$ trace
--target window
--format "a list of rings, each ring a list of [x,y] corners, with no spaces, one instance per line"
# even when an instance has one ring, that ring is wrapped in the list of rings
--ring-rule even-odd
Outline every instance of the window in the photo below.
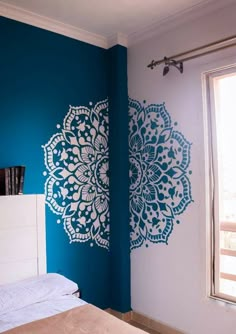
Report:
[[[212,296],[226,300],[236,302],[236,67],[227,68],[212,72],[205,73],[207,100],[208,134],[209,144],[210,170],[210,194],[212,251],[211,256],[212,271],[211,276],[212,280],[211,293]]]

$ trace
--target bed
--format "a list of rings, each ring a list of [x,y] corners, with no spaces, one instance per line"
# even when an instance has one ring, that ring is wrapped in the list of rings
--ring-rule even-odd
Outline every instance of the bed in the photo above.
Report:
[[[61,275],[57,274],[46,274],[9,284],[0,285],[0,333],[11,334],[44,334],[48,333],[53,334],[84,334],[88,333],[99,334],[107,333],[108,334],[140,334],[144,332],[118,319],[104,311],[88,303],[77,297],[75,293],[78,289],[77,284]]]
[[[0,333],[11,334],[103,334],[140,334],[144,332],[118,319],[104,311],[78,298],[75,293],[78,289],[78,285],[62,275],[46,273],[45,212],[44,206],[45,200],[44,195],[23,195],[19,196],[0,196],[0,210],[1,214],[0,233]]]

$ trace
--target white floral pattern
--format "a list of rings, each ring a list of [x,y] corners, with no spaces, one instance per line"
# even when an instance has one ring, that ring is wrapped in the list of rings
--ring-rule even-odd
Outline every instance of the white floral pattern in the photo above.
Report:
[[[108,101],[106,100],[97,103],[94,108],[90,102],[90,108],[84,107],[70,107],[69,111],[64,119],[63,126],[57,125],[57,127],[60,131],[53,135],[46,145],[43,146],[45,164],[47,171],[43,172],[46,177],[45,187],[46,202],[52,212],[59,216],[58,223],[63,222],[64,228],[69,237],[70,242],[89,242],[92,247],[95,241],[97,245],[109,249],[109,184],[108,171],[109,167],[108,158]]]

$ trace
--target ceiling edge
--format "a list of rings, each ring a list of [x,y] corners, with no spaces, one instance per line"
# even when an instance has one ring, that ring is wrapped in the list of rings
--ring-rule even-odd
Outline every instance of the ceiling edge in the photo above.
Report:
[[[126,47],[128,47],[128,39],[127,35],[126,35],[122,33],[118,33],[114,35],[107,38],[107,48],[110,48],[114,46],[119,44],[120,45]]]
[[[2,16],[34,26],[53,32],[75,39],[84,42],[106,49],[108,48],[108,40],[105,36],[95,34],[82,29],[77,28],[73,26],[59,22],[59,21],[48,18],[12,5],[7,4],[0,1],[0,16]]]
[[[220,0],[208,0],[207,3],[201,3],[167,18],[157,23],[151,25],[128,35],[119,32],[113,36],[107,37],[84,30],[68,24],[65,24],[56,20],[25,10],[19,7],[7,4],[0,1],[0,16],[2,16],[34,26],[84,42],[106,49],[118,44],[127,47],[136,44],[154,36],[160,35],[183,24],[191,21],[228,5],[232,4],[236,0],[224,0],[224,3]]]
[[[224,7],[231,5],[236,0],[226,0],[223,2],[220,0],[209,0],[208,2],[199,4],[170,16],[167,18],[160,21],[128,35],[128,45],[131,46],[148,39],[154,36],[158,36],[175,28],[185,23],[187,23],[204,16],[216,10],[218,10]]]

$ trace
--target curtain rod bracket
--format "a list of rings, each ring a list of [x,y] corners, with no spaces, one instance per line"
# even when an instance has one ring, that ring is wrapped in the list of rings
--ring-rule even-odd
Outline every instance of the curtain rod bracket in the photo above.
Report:
[[[183,63],[182,61],[178,61],[174,59],[169,59],[171,58],[164,57],[164,61],[165,65],[163,71],[163,76],[165,76],[169,71],[171,66],[176,67],[174,68],[178,69],[181,74],[183,73]]]

